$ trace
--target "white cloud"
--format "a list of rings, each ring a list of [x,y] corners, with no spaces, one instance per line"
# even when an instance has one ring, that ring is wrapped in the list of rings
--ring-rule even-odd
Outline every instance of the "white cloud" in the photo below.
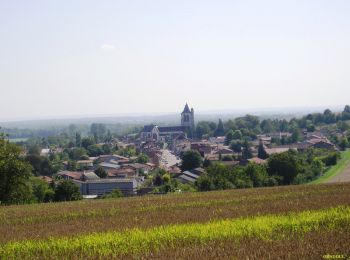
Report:
[[[101,47],[102,50],[105,51],[111,51],[115,50],[115,46],[112,44],[102,44]]]

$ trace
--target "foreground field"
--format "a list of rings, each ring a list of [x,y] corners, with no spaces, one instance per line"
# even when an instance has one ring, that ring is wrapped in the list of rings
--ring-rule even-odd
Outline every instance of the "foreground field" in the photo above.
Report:
[[[118,199],[114,200],[87,201],[67,203],[0,207],[0,231],[1,235],[0,259],[17,258],[97,258],[102,257],[129,258],[133,256],[137,258],[248,258],[273,258],[278,257],[320,259],[325,254],[350,254],[350,183],[344,184],[314,185],[225,191]]]

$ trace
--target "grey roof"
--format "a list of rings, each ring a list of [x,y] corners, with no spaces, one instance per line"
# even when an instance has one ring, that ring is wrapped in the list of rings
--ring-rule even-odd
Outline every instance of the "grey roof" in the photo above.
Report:
[[[143,129],[143,132],[151,132],[155,126],[156,125],[150,124],[152,125],[145,125]]]
[[[182,179],[189,182],[194,182],[197,180],[195,179],[185,175],[180,175],[178,178]]]
[[[107,178],[102,179],[100,178],[101,179],[91,180],[81,181],[77,180],[73,180],[73,182],[80,183],[132,183],[136,183],[136,179],[134,178],[130,179],[124,178],[114,179],[116,178],[111,179],[107,179]]]
[[[99,177],[93,172],[84,172],[83,175],[86,180],[96,180],[101,178]]]
[[[189,171],[185,171],[184,170],[183,175],[185,175],[192,178],[197,179],[199,178],[199,176]]]
[[[158,127],[160,133],[161,132],[178,132],[183,131],[183,132],[188,128],[184,126],[168,126],[166,127]]]
[[[182,113],[190,113],[190,110],[188,105],[187,102]]]
[[[120,165],[115,164],[111,163],[103,162],[104,163],[100,163],[99,166],[107,168],[117,169],[120,168]]]

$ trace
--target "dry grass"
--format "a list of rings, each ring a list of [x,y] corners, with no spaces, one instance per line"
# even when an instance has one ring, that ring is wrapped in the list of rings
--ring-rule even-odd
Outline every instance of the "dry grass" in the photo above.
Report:
[[[6,243],[12,241],[18,241],[30,239],[44,239],[50,237],[62,237],[96,232],[117,231],[123,231],[134,228],[147,229],[162,225],[193,223],[202,223],[214,220],[270,214],[281,214],[289,212],[300,212],[306,210],[322,209],[342,205],[350,205],[350,183],[345,184],[338,184],[298,186],[237,190],[158,196],[139,197],[107,200],[49,204],[0,207],[0,243]]]

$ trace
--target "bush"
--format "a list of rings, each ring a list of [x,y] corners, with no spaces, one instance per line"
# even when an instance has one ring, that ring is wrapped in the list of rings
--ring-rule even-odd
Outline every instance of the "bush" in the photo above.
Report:
[[[336,165],[339,157],[341,156],[336,152],[333,152],[328,155],[321,158],[322,162],[327,166],[329,166]]]
[[[55,191],[55,201],[71,201],[78,200],[82,199],[82,197],[79,190],[79,187],[75,185],[72,181],[67,180],[63,180],[65,181],[62,181],[56,186]]]
[[[113,190],[112,192],[105,194],[102,196],[100,197],[103,198],[118,198],[123,197],[123,193],[118,189]]]

